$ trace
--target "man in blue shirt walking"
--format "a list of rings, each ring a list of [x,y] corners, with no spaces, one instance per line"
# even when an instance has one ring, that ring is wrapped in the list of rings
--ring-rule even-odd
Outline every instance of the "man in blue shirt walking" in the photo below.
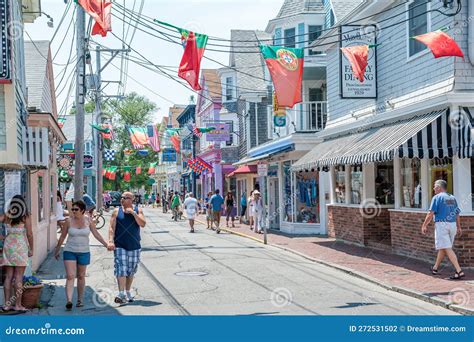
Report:
[[[215,189],[215,194],[211,197],[210,202],[212,213],[213,220],[216,224],[216,233],[219,234],[220,232],[220,223],[222,207],[224,201],[223,197],[218,193],[220,193],[219,189]]]
[[[426,234],[429,224],[434,218],[435,224],[435,246],[438,253],[435,265],[431,267],[432,274],[437,276],[439,266],[446,255],[455,268],[456,272],[450,279],[454,280],[458,280],[464,277],[465,275],[460,266],[457,258],[452,248],[456,234],[461,235],[462,233],[459,215],[460,211],[456,199],[453,195],[447,193],[447,183],[443,180],[437,180],[434,184],[434,189],[435,195],[432,200],[429,212],[426,217],[421,230],[422,234]]]

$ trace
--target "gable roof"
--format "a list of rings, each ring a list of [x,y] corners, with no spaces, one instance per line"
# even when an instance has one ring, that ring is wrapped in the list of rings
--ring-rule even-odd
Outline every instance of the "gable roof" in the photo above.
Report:
[[[217,70],[215,69],[203,69],[202,72],[202,78],[204,78],[204,82],[206,87],[207,87],[209,96],[213,98],[217,98],[220,99],[222,95],[221,79],[220,78]]]
[[[267,88],[267,83],[265,80],[265,64],[260,52],[258,40],[271,39],[271,36],[267,33],[263,31],[247,30],[231,30],[231,45],[230,66],[235,68],[238,70],[236,74],[237,82],[237,86],[242,88],[237,90],[240,93],[255,93],[266,92]],[[251,41],[249,42],[241,42],[243,41]]]
[[[363,0],[330,0],[331,2],[335,17],[336,21],[336,23],[343,19],[358,6]]]
[[[321,0],[285,0],[276,18],[274,19],[280,19],[286,17],[292,16],[305,13],[313,13],[315,12],[320,13],[324,13],[324,6]]]
[[[186,109],[186,106],[184,105],[176,105],[176,104],[169,108],[169,115],[170,119],[168,119],[168,124],[171,124],[172,127],[179,127],[179,124],[177,120],[178,116]]]
[[[50,91],[50,87],[45,87],[45,83],[48,82],[47,76],[48,74],[48,63],[46,58],[51,58],[50,51],[50,41],[27,41],[24,43],[25,59],[25,66],[26,82],[28,89],[28,107],[36,107],[37,111],[53,113],[52,104],[48,105],[43,101],[45,96],[48,96],[47,91]]]

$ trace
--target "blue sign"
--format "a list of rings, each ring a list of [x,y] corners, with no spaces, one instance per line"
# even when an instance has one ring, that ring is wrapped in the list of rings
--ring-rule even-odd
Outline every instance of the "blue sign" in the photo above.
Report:
[[[177,160],[177,154],[175,149],[173,148],[164,148],[162,151],[162,162],[176,162]]]
[[[285,127],[286,125],[286,116],[274,116],[274,125],[277,127]]]

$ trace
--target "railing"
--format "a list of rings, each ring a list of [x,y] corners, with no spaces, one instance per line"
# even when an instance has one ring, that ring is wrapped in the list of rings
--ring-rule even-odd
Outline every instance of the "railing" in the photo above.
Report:
[[[50,154],[50,150],[48,132],[48,128],[40,127],[23,127],[23,164],[26,166],[44,167],[48,167],[49,160]]]
[[[295,121],[296,125],[296,131],[310,131],[317,132],[323,130],[325,127],[327,119],[327,101],[312,101],[310,102],[304,102],[295,106],[293,110],[294,115],[296,115]]]

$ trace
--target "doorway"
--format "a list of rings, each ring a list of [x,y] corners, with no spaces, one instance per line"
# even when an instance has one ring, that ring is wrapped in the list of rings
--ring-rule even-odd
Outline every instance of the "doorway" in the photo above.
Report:
[[[278,178],[269,178],[269,206],[268,219],[270,229],[280,230],[280,219],[279,196],[279,183]]]

